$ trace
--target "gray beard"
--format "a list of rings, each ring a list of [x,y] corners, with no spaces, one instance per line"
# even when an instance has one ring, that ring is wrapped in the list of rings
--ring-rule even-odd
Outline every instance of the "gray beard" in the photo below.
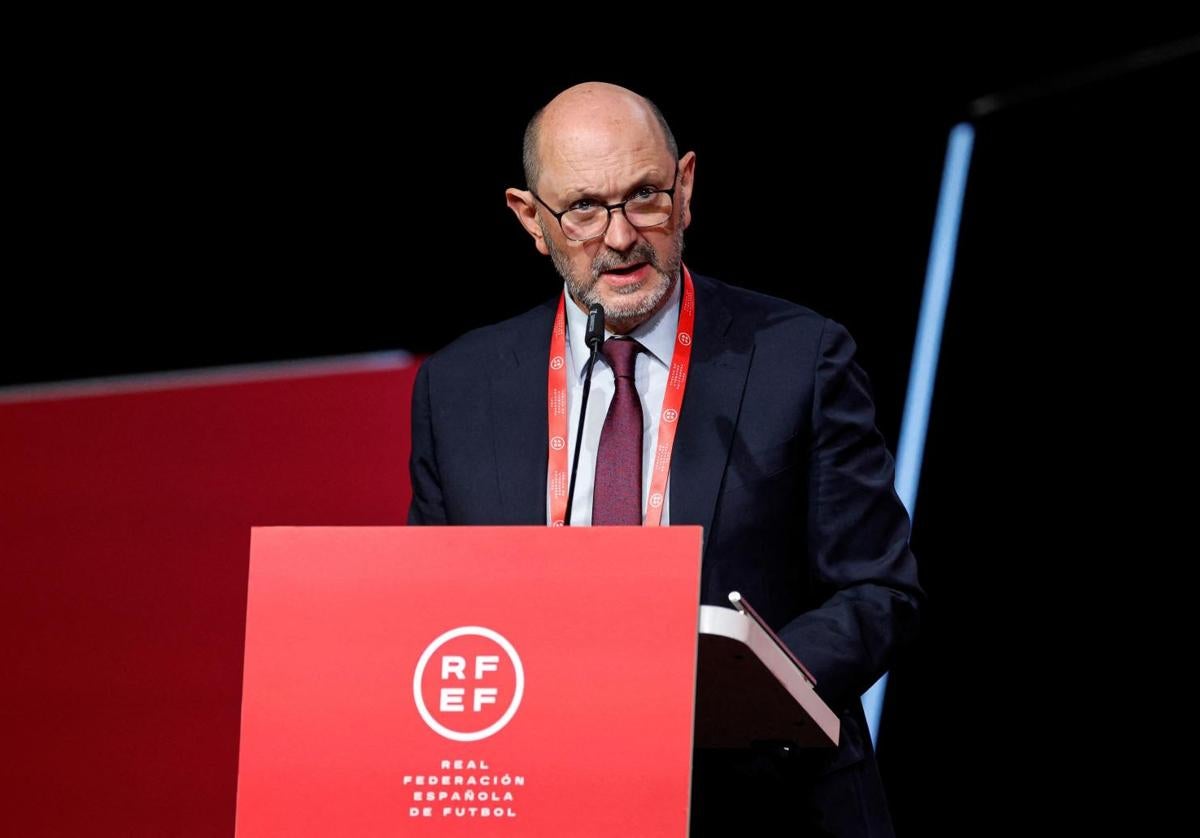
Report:
[[[604,304],[599,292],[599,277],[603,272],[630,262],[647,262],[654,271],[651,292],[637,303],[630,301],[628,305],[610,303],[605,309],[606,326],[613,331],[627,332],[653,314],[672,291],[680,270],[683,245],[683,229],[677,230],[666,258],[661,263],[650,244],[640,242],[624,254],[605,248],[594,258],[589,277],[582,280],[575,276],[567,255],[560,251],[539,218],[538,220],[554,266],[564,280],[573,299],[586,308],[593,304]],[[646,289],[642,286],[616,289],[617,294],[631,296]]]

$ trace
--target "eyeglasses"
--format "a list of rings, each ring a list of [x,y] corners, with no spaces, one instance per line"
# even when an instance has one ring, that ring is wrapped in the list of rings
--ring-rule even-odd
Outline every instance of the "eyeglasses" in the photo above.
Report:
[[[662,189],[646,186],[640,188],[627,200],[609,205],[600,204],[586,198],[579,199],[564,211],[556,212],[531,189],[530,192],[559,222],[565,236],[572,241],[582,242],[603,236],[609,227],[612,210],[621,209],[629,223],[639,229],[661,226],[671,217],[673,206],[673,194],[677,188],[673,185],[670,189]],[[676,162],[672,185],[678,174],[678,162]]]

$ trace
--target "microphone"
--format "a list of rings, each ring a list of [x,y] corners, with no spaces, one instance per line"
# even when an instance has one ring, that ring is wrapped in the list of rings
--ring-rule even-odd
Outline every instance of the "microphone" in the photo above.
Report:
[[[585,343],[592,352],[590,361],[594,361],[595,353],[604,340],[605,324],[605,313],[601,305],[593,302],[589,307],[589,312],[585,330]]]
[[[585,344],[591,349],[586,367],[573,460],[569,484],[568,499],[564,519],[564,526],[570,526],[574,492],[590,389],[593,368],[600,346],[604,340],[605,313],[601,305],[593,302],[589,307],[588,316],[585,331]]]

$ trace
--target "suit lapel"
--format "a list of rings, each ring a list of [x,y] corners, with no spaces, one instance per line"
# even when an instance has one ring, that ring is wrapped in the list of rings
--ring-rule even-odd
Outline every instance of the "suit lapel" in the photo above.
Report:
[[[734,340],[733,316],[710,280],[694,276],[697,297],[695,331],[691,362],[671,466],[670,489],[670,520],[672,524],[700,524],[706,534],[710,533],[717,497],[729,455],[753,350],[752,340]]]
[[[550,338],[554,309],[544,307],[537,310],[513,329],[501,351],[500,361],[490,383],[491,411],[499,497],[501,501],[502,519],[505,523],[537,525],[546,522],[546,479],[548,462],[547,377]]]

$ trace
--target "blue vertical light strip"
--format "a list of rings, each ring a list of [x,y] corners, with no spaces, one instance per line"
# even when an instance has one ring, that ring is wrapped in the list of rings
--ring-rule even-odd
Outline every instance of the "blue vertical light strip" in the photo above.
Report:
[[[920,311],[897,452],[895,487],[911,519],[914,515],[920,473],[945,315],[949,296],[963,203],[974,137],[974,127],[968,123],[960,123],[950,131]],[[886,674],[864,694],[862,700],[873,744],[877,742],[887,680]]]

